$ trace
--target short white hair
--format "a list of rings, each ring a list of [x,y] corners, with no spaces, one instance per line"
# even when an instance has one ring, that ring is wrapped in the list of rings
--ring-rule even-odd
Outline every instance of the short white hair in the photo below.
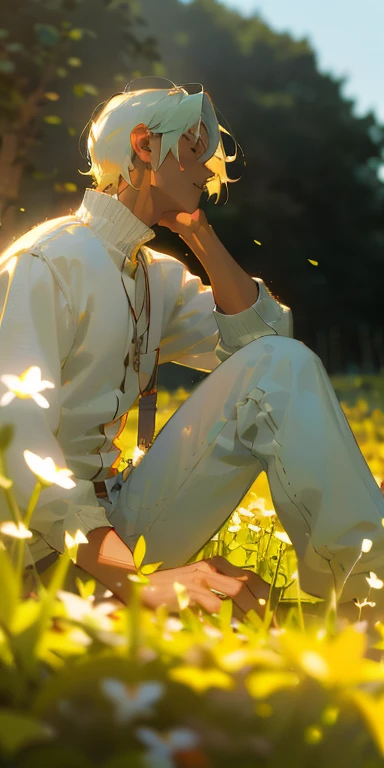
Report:
[[[221,185],[233,181],[227,177],[226,163],[235,160],[237,153],[230,157],[226,156],[220,132],[231,135],[218,121],[213,104],[207,92],[190,93],[181,86],[175,86],[171,88],[150,88],[116,94],[105,105],[96,119],[91,121],[87,144],[89,160],[91,166],[89,171],[81,175],[92,175],[97,190],[116,195],[121,176],[134,189],[130,174],[134,168],[133,159],[135,155],[130,139],[131,131],[140,123],[145,124],[152,133],[161,135],[160,152],[158,164],[155,169],[151,163],[152,170],[158,170],[170,149],[179,163],[178,141],[183,134],[197,124],[194,134],[196,141],[200,135],[200,126],[202,121],[207,129],[209,141],[205,152],[199,159],[213,173],[206,183],[209,199],[213,194],[217,195],[216,204],[220,196]]]

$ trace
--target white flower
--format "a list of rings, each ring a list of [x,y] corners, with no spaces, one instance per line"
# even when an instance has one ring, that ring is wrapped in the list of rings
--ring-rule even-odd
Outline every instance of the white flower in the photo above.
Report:
[[[232,525],[228,527],[228,531],[231,532],[236,532],[240,530],[241,528],[241,526],[239,525]]]
[[[87,624],[91,629],[109,630],[113,630],[113,620],[108,618],[108,614],[115,612],[115,604],[108,602],[101,602],[95,606],[89,601],[69,592],[60,589],[57,593],[58,598],[63,602],[68,615],[79,622],[83,622],[86,628]]]
[[[367,581],[370,587],[375,589],[379,589],[383,587],[384,582],[376,577],[376,575],[374,572],[370,572],[370,576],[365,578]]]
[[[69,489],[75,487],[76,483],[70,479],[69,475],[73,475],[72,471],[68,469],[59,469],[55,464],[52,458],[48,457],[43,459],[30,451],[26,450],[23,453],[25,461],[31,470],[43,484],[47,485],[56,484],[66,489]]]
[[[361,549],[363,553],[367,553],[371,550],[373,542],[369,539],[363,539],[362,545]]]
[[[255,509],[262,513],[262,515],[266,517],[270,517],[276,515],[276,514],[275,510],[271,509],[272,510],[266,509],[265,508],[265,499],[263,498],[259,498],[256,503],[255,501],[249,505],[249,509]]]
[[[241,523],[241,519],[238,512],[236,511],[235,511],[232,516],[232,522],[234,525],[238,525]]]
[[[253,512],[243,507],[240,507],[238,511],[238,514],[241,516],[245,517],[249,517],[253,518],[255,516]]]
[[[84,533],[82,532],[79,528],[76,532],[74,537],[67,531],[65,531],[65,544],[68,549],[70,549],[82,543],[89,543]]]
[[[293,545],[290,539],[286,533],[284,532],[275,531],[273,535],[281,541],[287,544]]]
[[[376,606],[376,602],[372,601],[367,601],[366,597],[362,603],[361,604],[358,600],[354,601],[356,606],[359,608],[361,608],[367,605],[371,607],[375,607]]]
[[[248,526],[249,529],[256,532],[260,531],[262,529],[259,526],[249,523]]]
[[[158,734],[155,730],[145,727],[136,728],[136,733],[139,738],[150,750],[146,755],[146,765],[150,768],[174,768],[174,763],[171,756],[178,751],[186,751],[196,746],[199,742],[199,738],[192,730],[185,728],[176,728],[166,734]]]
[[[17,525],[11,521],[5,521],[0,526],[1,533],[16,538],[22,539],[31,538],[33,535],[32,531],[28,530],[22,522],[18,523]]]
[[[19,377],[11,374],[5,374],[0,377],[0,380],[7,386],[9,391],[3,395],[0,401],[0,406],[6,406],[16,397],[23,399],[32,398],[41,408],[49,408],[49,404],[45,397],[39,394],[42,390],[54,388],[54,384],[48,381],[41,380],[41,370],[38,366],[33,366],[24,371]]]
[[[155,704],[163,694],[164,690],[164,684],[154,681],[149,681],[136,686],[129,687],[121,681],[115,678],[104,678],[100,684],[104,695],[112,701],[115,705],[115,715],[116,721],[120,724],[125,723],[137,716],[145,716],[153,714],[151,705]]]

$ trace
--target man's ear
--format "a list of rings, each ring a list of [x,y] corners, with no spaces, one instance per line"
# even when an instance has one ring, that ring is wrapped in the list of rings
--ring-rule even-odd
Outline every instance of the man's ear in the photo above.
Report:
[[[136,155],[145,163],[150,163],[151,157],[151,150],[149,146],[150,136],[150,132],[147,126],[143,123],[136,126],[131,132],[130,136],[131,146]]]

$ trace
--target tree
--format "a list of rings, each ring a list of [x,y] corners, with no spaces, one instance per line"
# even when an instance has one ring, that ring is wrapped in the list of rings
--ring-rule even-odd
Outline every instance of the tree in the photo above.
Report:
[[[94,82],[78,82],[77,74],[83,66],[82,49],[86,50],[91,61],[97,59],[99,37],[96,31],[86,26],[79,27],[71,20],[82,7],[87,5],[88,18],[92,18],[89,6],[84,0],[15,0],[3,10],[0,34],[0,216],[2,226],[0,232],[0,251],[7,246],[17,229],[16,210],[24,170],[32,171],[34,180],[51,179],[57,175],[57,167],[45,174],[31,163],[31,152],[44,137],[41,124],[53,126],[65,125],[65,118],[57,113],[56,105],[62,93],[68,90],[67,82],[72,84],[72,101],[81,98],[86,94],[97,96],[99,91]],[[157,60],[154,37],[148,37],[140,43],[133,31],[134,23],[145,23],[135,12],[135,3],[131,0],[104,0],[103,9],[105,17],[114,16],[117,22],[119,55],[115,57],[114,67],[120,62],[127,69],[132,58],[139,56]],[[78,187],[72,180],[64,183],[56,182],[55,189],[59,192],[74,192]],[[66,125],[67,137],[76,135],[76,128]],[[125,75],[114,72],[117,81],[125,81]],[[93,44],[86,46],[87,39]]]
[[[358,118],[354,112],[354,102],[343,97],[343,81],[318,71],[316,56],[307,40],[294,40],[290,35],[273,32],[257,13],[249,19],[213,0],[195,0],[187,5],[174,0],[141,0],[141,11],[148,22],[148,30],[156,33],[163,66],[163,74],[178,83],[201,81],[226,120],[244,152],[246,165],[229,166],[231,177],[243,176],[238,183],[229,186],[229,204],[208,207],[209,219],[232,254],[247,271],[264,278],[271,291],[294,310],[295,335],[314,349],[319,329],[340,326],[346,362],[355,357],[358,326],[363,320],[382,326],[382,286],[384,282],[384,186],[376,173],[383,159],[384,131],[373,113]],[[186,261],[197,271],[202,270],[189,253]],[[165,235],[159,231],[160,246]]]

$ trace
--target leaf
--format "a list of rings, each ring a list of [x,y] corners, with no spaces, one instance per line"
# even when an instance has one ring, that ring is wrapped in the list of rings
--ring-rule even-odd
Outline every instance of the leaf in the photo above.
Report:
[[[72,67],[78,67],[82,66],[82,61],[80,58],[76,57],[71,57],[67,59],[67,61],[68,65]]]
[[[77,132],[75,128],[69,127],[68,130],[68,134],[71,136],[75,136]]]
[[[85,93],[92,95],[98,95],[99,91],[97,87],[91,84],[84,84],[84,89]]]
[[[63,184],[63,189],[68,192],[76,192],[77,190],[77,186],[75,183],[69,182],[67,182]]]
[[[190,666],[182,666],[169,670],[169,677],[173,680],[188,686],[198,693],[202,693],[212,687],[224,689],[230,689],[234,687],[235,683],[232,677],[226,673],[215,668],[210,669],[206,668],[202,669],[198,667]]]
[[[219,622],[222,627],[229,626],[231,622],[233,610],[233,604],[232,600],[228,599],[223,599],[220,609],[219,616]]]
[[[38,41],[43,45],[50,47],[55,46],[60,38],[60,32],[55,26],[47,24],[36,23],[34,27]]]
[[[164,561],[162,561],[155,563],[146,565],[142,567],[141,572],[146,575],[148,575],[154,573],[163,562]]]
[[[11,424],[6,424],[0,428],[0,451],[5,452],[13,439],[14,433],[14,426]]]
[[[62,67],[58,67],[56,70],[57,75],[62,78],[66,77],[68,73],[66,69]]]
[[[143,535],[141,535],[138,540],[135,546],[133,553],[133,558],[136,569],[139,570],[145,556],[146,550],[146,543]]]
[[[245,684],[250,695],[257,699],[264,699],[282,688],[293,687],[298,685],[300,681],[299,677],[296,673],[279,670],[280,671],[252,672],[245,680]]]
[[[17,42],[12,42],[14,43],[8,43],[5,47],[8,51],[12,53],[16,53],[25,50],[25,46],[21,43]]]
[[[46,99],[47,99],[51,101],[55,101],[59,100],[60,96],[55,92],[46,92],[44,95]]]
[[[80,28],[72,28],[68,34],[68,37],[73,40],[77,41],[82,39],[84,35],[84,30]]]
[[[382,756],[384,756],[384,731],[383,727],[384,707],[384,695],[378,699],[361,690],[353,690],[348,693],[348,698],[351,699],[359,710]]]
[[[82,98],[83,97],[85,92],[84,89],[84,85],[79,83],[80,84],[75,84],[73,87],[73,91],[74,95],[78,98]]]
[[[0,622],[9,628],[14,613],[16,609],[19,593],[15,571],[9,554],[6,549],[0,549]]]
[[[0,73],[9,74],[15,71],[15,63],[8,59],[3,59],[5,60],[0,60]]]
[[[5,39],[9,34],[9,30],[2,28],[0,28],[0,39]]]
[[[95,579],[90,579],[85,583],[77,576],[75,582],[78,589],[80,595],[83,599],[87,599],[94,594],[96,585]]]
[[[310,264],[311,262],[311,264],[316,266],[318,265],[318,261],[313,260],[309,259],[308,260]]]
[[[0,747],[10,756],[14,754],[22,748],[37,740],[46,739],[52,737],[52,730],[35,719],[22,714],[9,711],[4,708],[0,712]]]
[[[44,122],[49,123],[47,124],[57,125],[62,123],[62,118],[56,115],[48,115],[43,118]]]
[[[245,554],[243,548],[241,546],[234,550],[235,551],[230,551],[227,556],[228,561],[232,564],[237,566],[241,566],[245,564]]]
[[[81,98],[85,95],[83,94],[97,95],[99,91],[97,87],[92,84],[82,83],[78,83],[73,86],[73,92],[76,97]]]

